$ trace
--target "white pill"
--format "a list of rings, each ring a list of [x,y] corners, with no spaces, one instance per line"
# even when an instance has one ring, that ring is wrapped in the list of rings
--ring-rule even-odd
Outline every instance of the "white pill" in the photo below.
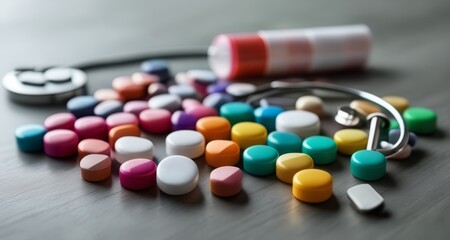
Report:
[[[170,111],[173,112],[179,109],[180,109],[182,100],[178,95],[170,94],[161,94],[153,97],[148,101],[148,104],[149,108],[154,109],[165,109]]]
[[[404,159],[409,158],[412,152],[412,148],[408,143],[404,148],[393,155],[388,157],[391,159]],[[382,148],[387,149],[391,149],[393,148],[393,144],[390,143],[382,140],[380,144]]]
[[[323,103],[322,99],[316,96],[313,96],[309,95],[307,96],[303,96],[298,98],[296,102],[296,109],[298,110],[302,110],[312,112],[320,116],[323,114]]]
[[[197,92],[193,86],[185,84],[180,84],[178,85],[173,85],[168,88],[168,92],[171,94],[178,95],[179,97],[183,99],[190,98],[197,98]]]
[[[157,168],[157,184],[161,191],[171,195],[180,195],[188,193],[195,189],[198,184],[199,174],[198,169],[196,165],[193,160],[187,157],[178,155],[175,155],[164,158],[159,164]]]
[[[175,131],[170,134],[166,137],[166,149],[167,155],[180,155],[185,156],[191,158],[196,158],[202,156],[204,152],[205,148],[205,140],[202,134],[196,131],[190,130],[178,130],[180,131]]]
[[[118,139],[115,143],[116,159],[119,163],[123,163],[129,160],[137,158],[143,158],[153,160],[153,152],[154,144],[149,140],[141,137],[131,136],[126,136]]]
[[[229,94],[236,97],[243,96],[250,94],[256,91],[256,86],[252,84],[246,83],[233,83],[228,86],[227,85],[226,92]]]
[[[320,121],[319,117],[315,114],[311,112],[299,110],[292,110],[290,111],[286,111],[279,114],[276,119],[276,130],[284,132],[291,132],[298,135],[302,139],[315,135],[319,135],[320,131]]]
[[[373,210],[379,207],[384,203],[384,199],[370,186],[372,185],[366,184],[361,184],[353,187],[347,190],[347,195],[354,205],[359,211],[365,212]]]

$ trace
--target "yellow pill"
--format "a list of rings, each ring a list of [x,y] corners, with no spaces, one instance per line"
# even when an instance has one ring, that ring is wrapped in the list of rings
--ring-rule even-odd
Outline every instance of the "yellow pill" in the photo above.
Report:
[[[341,154],[351,155],[355,152],[359,150],[365,149],[367,145],[368,137],[367,133],[361,130],[357,129],[345,129],[337,131],[334,135],[334,140],[337,144],[338,152],[343,153]]]
[[[267,132],[266,128],[262,125],[257,123],[251,122],[242,122],[236,124],[232,127],[231,132],[232,141],[238,144],[241,150],[244,150],[249,147],[255,145],[265,145],[267,136]]]
[[[314,167],[314,162],[312,158],[308,155],[303,153],[287,153],[282,155],[277,159],[276,164],[276,175],[278,179],[286,183],[292,184],[293,176],[298,172],[305,169],[309,169]]]
[[[406,98],[398,96],[387,96],[383,97],[383,101],[384,100],[390,104],[398,111],[401,113],[403,113],[409,106],[409,102]]]
[[[372,113],[379,112],[381,112],[381,109],[377,106],[367,101],[361,100],[354,100],[350,103],[350,107],[355,110],[362,114],[362,115],[367,116]]]
[[[323,202],[330,198],[332,195],[333,182],[332,177],[328,172],[322,170],[316,169],[306,169],[298,172],[294,175],[293,180],[292,192],[295,198],[301,201],[311,203],[318,203]]]

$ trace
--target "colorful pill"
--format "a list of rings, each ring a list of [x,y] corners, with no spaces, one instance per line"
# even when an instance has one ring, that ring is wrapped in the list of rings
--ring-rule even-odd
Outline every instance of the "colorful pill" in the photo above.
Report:
[[[403,117],[409,130],[415,133],[420,134],[430,134],[435,132],[437,128],[437,114],[433,110],[426,108],[414,107],[416,108],[410,108],[406,109],[403,113]]]
[[[276,130],[284,132],[291,132],[297,134],[302,140],[310,136],[317,135],[320,133],[320,121],[319,117],[315,114],[311,112],[299,110],[289,110],[291,111],[286,111],[279,114],[276,119]]]
[[[235,165],[239,162],[240,158],[240,148],[235,142],[227,140],[213,140],[206,145],[205,154],[205,160],[207,164],[213,167],[231,166]]]
[[[314,164],[319,165],[324,165],[329,164],[335,161],[337,153],[337,146],[333,139],[325,136],[311,136],[304,140],[302,146],[302,152],[312,157]]]
[[[152,160],[153,158],[154,147],[153,143],[149,140],[141,137],[131,136],[125,136],[120,138],[116,141],[114,146],[115,150],[115,154],[116,159],[119,163],[123,163],[129,160],[136,158],[143,158]]]
[[[131,79],[134,84],[144,87],[146,90],[150,84],[157,82],[159,82],[159,78],[157,75],[140,72],[137,72],[132,74]]]
[[[232,141],[237,143],[242,150],[244,150],[249,147],[255,145],[261,145],[266,144],[267,132],[264,126],[260,124],[251,122],[242,122],[233,126],[231,130],[231,137]]]
[[[164,83],[171,79],[171,75],[168,62],[167,62],[163,60],[146,60],[148,61],[144,61],[141,65],[141,70],[146,73],[158,76],[160,81]]]
[[[225,167],[220,167],[212,171],[210,175],[210,188],[212,193],[217,196],[222,197],[230,197],[235,195],[242,191],[242,185],[243,173],[239,168],[231,166],[223,166]]]
[[[183,130],[195,130],[196,126],[196,123],[198,119],[197,117],[191,114],[187,113],[183,111],[177,111],[172,114],[171,118],[172,126],[172,131]]]
[[[390,104],[398,111],[401,113],[403,113],[409,106],[409,102],[406,98],[398,96],[387,96],[383,97],[383,101],[384,100]]]
[[[250,122],[254,121],[253,107],[251,105],[241,102],[231,102],[225,104],[221,106],[220,111],[220,116],[224,117],[229,121],[231,125],[233,125],[240,122]]]
[[[128,189],[135,190],[140,190],[152,187],[156,184],[156,174],[157,168],[156,163],[148,159],[142,158],[135,158],[137,159],[132,159],[124,163],[120,166],[119,173],[120,182],[123,187]]]
[[[83,179],[87,181],[93,182],[97,182],[102,181],[110,177],[111,173],[111,160],[109,155],[97,154],[92,154],[85,156],[81,159],[80,164],[81,174]]]
[[[51,115],[45,119],[44,124],[45,128],[49,131],[57,129],[63,129],[74,130],[74,124],[76,120],[76,117],[71,113],[57,113],[52,115]]]
[[[106,142],[102,140],[96,139],[84,139],[78,143],[78,159],[81,159],[90,154],[100,154],[110,156],[111,149],[109,144]]]
[[[120,112],[109,115],[106,119],[106,123],[108,131],[117,126],[131,124],[138,125],[138,119],[134,114],[125,112]]]
[[[281,155],[288,153],[301,152],[302,141],[300,137],[299,137],[295,134],[288,132],[284,132],[274,131],[268,135],[267,141],[267,145],[274,147],[278,152]]]
[[[182,99],[193,98],[197,98],[197,92],[193,86],[185,84],[181,85],[173,85],[168,88],[169,95],[170,94],[176,95],[178,96]]]
[[[140,99],[144,97],[146,92],[145,93],[146,87],[144,86],[135,84],[132,80],[131,77],[125,76],[121,76],[123,77],[118,77],[114,79],[113,78],[112,85],[113,89],[119,93],[121,97],[122,97],[126,100],[124,101],[135,100]]]
[[[105,120],[101,117],[95,116],[87,116],[78,119],[75,121],[74,128],[80,139],[81,140],[91,138],[95,139],[106,140],[107,138],[107,128]]]
[[[100,102],[110,100],[117,100],[123,102],[124,100],[124,99],[116,90],[112,89],[108,89],[104,88],[106,89],[99,89],[95,91],[93,96]]]
[[[302,170],[314,168],[314,164],[313,160],[309,155],[302,153],[287,153],[287,154],[280,155],[276,161],[276,175],[278,179],[288,184],[292,184],[293,178],[296,173]]]
[[[150,97],[156,96],[157,95],[169,93],[168,92],[167,86],[162,83],[153,83],[149,85],[147,92]]]
[[[293,179],[292,192],[294,197],[299,200],[304,202],[311,203],[318,203],[323,202],[327,200],[332,196],[333,182],[332,176],[327,172],[322,170],[316,169],[306,169],[298,172],[294,175]]]
[[[186,112],[194,116],[198,119],[211,116],[218,116],[218,114],[217,110],[211,107],[200,105],[201,106],[197,106],[187,109]]]
[[[139,124],[142,129],[146,132],[152,134],[162,134],[171,131],[172,126],[171,121],[171,114],[168,110],[162,109],[149,109],[142,111],[139,115]]]
[[[368,181],[372,181],[380,179],[386,174],[386,157],[378,151],[368,150],[360,150],[351,155],[350,170],[353,176],[359,179]]]
[[[231,84],[227,82],[218,82],[218,83],[208,86],[207,91],[208,94],[217,93],[226,93],[226,88]]]
[[[173,112],[181,108],[181,99],[178,95],[170,94],[161,94],[151,98],[148,102],[148,105],[150,109],[165,109],[171,112]]]
[[[117,140],[123,137],[128,136],[132,136],[139,137],[141,133],[139,127],[133,124],[128,124],[130,125],[123,125],[112,128],[109,132],[109,143],[112,150],[115,150],[115,144]]]
[[[196,130],[201,133],[204,137],[206,142],[210,142],[210,141],[219,139],[228,140],[230,139],[230,134],[231,126],[227,119],[222,117],[215,116],[211,116],[209,117],[205,117],[198,120],[196,124]]]
[[[253,175],[260,176],[267,176],[275,173],[276,169],[276,162],[279,155],[276,149],[272,147],[264,145],[257,145],[247,148],[243,153],[243,167],[245,171]]]
[[[265,126],[268,132],[271,132],[276,130],[276,119],[278,115],[284,111],[281,107],[275,106],[265,106],[255,109],[254,114],[256,122],[257,122]]]
[[[94,114],[103,118],[107,118],[110,115],[115,113],[122,112],[123,108],[123,103],[117,100],[107,100],[98,104],[94,109]]]
[[[355,110],[357,111],[364,116],[367,116],[373,113],[380,112],[381,112],[381,109],[377,106],[376,105],[364,100],[354,100],[350,103],[350,107]]]
[[[394,129],[389,131],[389,138],[388,142],[394,144],[399,140],[400,134],[400,130],[398,129]],[[411,147],[414,147],[416,145],[417,141],[417,135],[412,132],[408,132],[409,136],[408,143]]]
[[[201,106],[202,104],[199,100],[195,99],[191,99],[190,98],[186,99],[183,99],[182,103],[182,107],[185,111],[190,108],[198,106]]]
[[[316,96],[312,96],[308,95],[309,96],[303,96],[298,98],[295,105],[297,110],[300,110],[312,112],[319,116],[323,115],[323,103],[322,99]]]
[[[222,106],[227,103],[232,102],[233,100],[232,96],[229,95],[224,93],[213,93],[211,94],[210,94],[203,99],[203,105],[205,106],[212,107],[219,111],[221,107]]]
[[[166,138],[166,149],[167,155],[180,155],[185,156],[191,158],[196,158],[202,156],[204,152],[205,148],[205,141],[203,136],[201,133],[191,130],[180,130],[170,133]]]
[[[76,133],[70,130],[62,129],[58,129],[51,131],[47,132],[44,136],[44,150],[45,154],[51,157],[60,158],[68,157],[77,154],[77,147],[79,139]]]
[[[346,155],[351,155],[356,151],[365,149],[367,145],[368,137],[367,133],[359,129],[344,129],[336,132],[333,137],[336,144],[339,152]]]
[[[25,152],[37,152],[42,151],[44,144],[43,140],[44,136],[47,132],[43,125],[36,124],[28,124],[20,127],[15,130],[15,136],[17,145],[20,151]]]
[[[192,159],[184,156],[177,155],[164,158],[159,164],[157,168],[157,184],[161,191],[167,194],[172,195],[181,195],[186,194],[192,191],[197,187],[198,183],[199,175],[197,166]]]
[[[91,96],[77,96],[73,98],[72,98],[68,101],[66,106],[68,111],[70,112],[78,118],[80,118],[86,116],[94,115],[94,109],[98,103],[98,101],[95,97]]]
[[[137,116],[143,111],[148,109],[148,101],[140,100],[132,100],[134,101],[130,101],[124,104],[123,109],[124,112],[131,113]]]

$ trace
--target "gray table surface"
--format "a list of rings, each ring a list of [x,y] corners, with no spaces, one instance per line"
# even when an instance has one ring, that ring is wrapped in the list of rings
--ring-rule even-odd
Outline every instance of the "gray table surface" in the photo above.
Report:
[[[40,154],[34,155],[20,153],[16,147],[13,133],[15,128],[25,123],[41,123],[49,114],[64,111],[64,105],[37,107],[14,104],[7,99],[5,91],[0,91],[1,126],[0,145],[0,239],[293,239],[448,239],[450,219],[450,164],[448,144],[450,55],[450,2],[446,0],[412,1],[335,0],[331,1],[302,0],[290,1],[257,0],[249,1],[109,1],[105,0],[53,1],[0,1],[0,74],[4,73],[18,65],[35,66],[78,63],[83,61],[125,56],[165,49],[188,49],[194,47],[206,48],[214,35],[224,32],[238,32],[272,29],[364,23],[370,26],[374,34],[373,49],[369,68],[366,72],[313,75],[336,83],[369,91],[382,96],[393,94],[409,97],[411,105],[430,107],[439,113],[439,129],[435,135],[421,137],[412,157],[403,161],[388,161],[388,176],[372,184],[374,188],[385,197],[386,209],[379,214],[363,215],[352,209],[346,196],[346,189],[361,182],[352,177],[349,171],[348,157],[340,156],[335,163],[320,168],[330,171],[334,178],[334,197],[323,204],[304,204],[291,197],[291,187],[278,181],[273,177],[259,178],[244,174],[244,191],[234,198],[224,199],[214,197],[209,190],[208,176],[211,170],[202,159],[196,160],[200,173],[200,186],[188,195],[177,197],[168,196],[155,188],[145,191],[129,191],[120,187],[116,164],[110,180],[97,184],[82,181],[75,159],[52,159]],[[117,76],[130,74],[138,70],[138,64],[120,67],[89,71],[89,92],[109,86],[112,79]],[[205,60],[172,61],[174,71],[208,67]],[[146,136],[155,142],[157,160],[166,156],[162,137]]]

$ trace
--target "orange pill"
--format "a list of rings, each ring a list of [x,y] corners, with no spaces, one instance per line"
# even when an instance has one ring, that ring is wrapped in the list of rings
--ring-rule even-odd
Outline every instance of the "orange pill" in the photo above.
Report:
[[[111,159],[109,156],[101,154],[90,154],[81,159],[80,163],[81,175],[84,180],[94,182],[102,181],[110,177],[111,173]]]
[[[109,132],[109,142],[111,149],[115,150],[114,149],[115,142],[120,138],[126,136],[140,136],[141,132],[138,126],[133,124],[128,124],[126,125],[122,125],[112,128]]]
[[[99,101],[113,100],[117,100],[123,102],[124,100],[122,96],[115,90],[113,89],[109,89],[105,88],[103,89],[99,89],[94,93],[94,97]]]
[[[213,116],[209,116],[211,117],[204,117],[198,120],[196,124],[196,130],[201,133],[204,137],[206,142],[219,139],[225,140],[229,140],[230,138],[231,125],[227,119],[223,117]]]
[[[145,87],[146,90],[150,84],[157,82],[159,82],[159,77],[156,75],[141,72],[137,72],[133,74],[132,74],[131,78],[134,84],[139,85]]]
[[[239,145],[232,141],[228,140],[213,140],[207,144],[205,152],[205,160],[207,164],[213,167],[217,167],[228,166],[236,165],[239,161],[240,157],[240,149]]]
[[[81,159],[90,154],[101,154],[105,155],[110,156],[110,148],[109,143],[106,142],[102,140],[96,139],[85,139],[78,143],[78,159]]]
[[[146,87],[142,85],[138,85],[133,82],[131,78],[132,77],[117,77],[112,81],[112,85],[113,89],[117,91],[126,101],[140,99],[144,97],[146,93]]]

